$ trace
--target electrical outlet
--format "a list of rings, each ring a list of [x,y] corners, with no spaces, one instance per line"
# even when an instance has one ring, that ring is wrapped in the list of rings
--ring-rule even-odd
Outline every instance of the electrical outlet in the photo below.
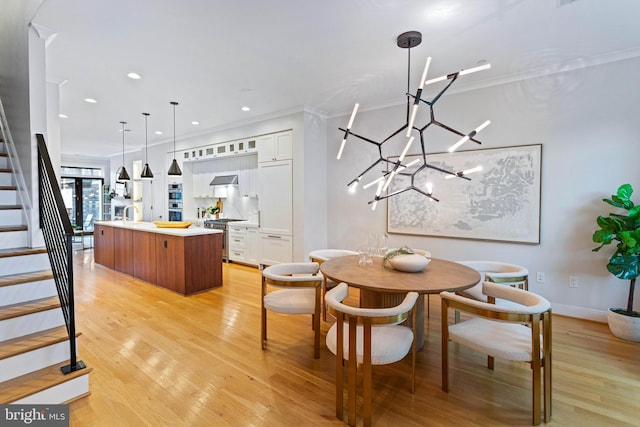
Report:
[[[579,280],[577,276],[569,276],[569,287],[572,288],[578,288],[579,286]]]
[[[536,275],[536,282],[541,284],[545,283],[545,273],[543,272],[537,272]]]

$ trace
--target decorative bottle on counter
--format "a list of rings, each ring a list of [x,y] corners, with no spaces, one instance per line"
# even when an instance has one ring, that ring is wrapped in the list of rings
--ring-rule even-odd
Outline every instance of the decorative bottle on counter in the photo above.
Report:
[[[218,219],[220,214],[222,211],[222,202],[220,198],[219,197],[217,203],[216,201],[216,206],[218,209],[216,213],[216,219]]]

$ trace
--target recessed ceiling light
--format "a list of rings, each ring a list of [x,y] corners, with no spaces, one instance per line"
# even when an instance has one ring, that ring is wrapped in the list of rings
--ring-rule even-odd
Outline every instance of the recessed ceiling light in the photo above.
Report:
[[[448,5],[444,6],[437,6],[433,8],[427,12],[427,17],[434,19],[447,19],[453,17],[458,7],[457,5]]]
[[[60,113],[59,116],[61,118],[67,118],[69,117],[65,114]]]
[[[241,110],[247,112],[245,111],[250,111],[250,107],[246,106],[243,106],[241,109]]]
[[[91,98],[85,98],[85,101],[89,103],[96,103],[97,101],[95,99]]]
[[[141,79],[141,76],[138,74],[134,72],[130,72],[132,73],[128,73],[127,76],[132,79]]]
[[[199,122],[197,121],[192,121],[191,123],[194,125],[199,125]]]
[[[160,135],[164,133],[161,131],[155,131],[155,134]]]

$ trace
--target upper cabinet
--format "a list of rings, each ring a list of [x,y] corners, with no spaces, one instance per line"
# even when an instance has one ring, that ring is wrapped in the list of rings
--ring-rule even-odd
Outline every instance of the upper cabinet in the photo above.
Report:
[[[289,160],[293,158],[293,153],[292,132],[290,131],[280,133],[262,136],[257,139],[258,151],[258,162],[267,162],[283,160]]]
[[[229,156],[245,155],[257,152],[257,143],[255,138],[248,138],[250,139],[237,140],[221,143],[213,144],[202,147],[198,147],[183,151],[181,156],[181,160],[186,162],[193,161],[199,161],[219,158],[223,158]]]

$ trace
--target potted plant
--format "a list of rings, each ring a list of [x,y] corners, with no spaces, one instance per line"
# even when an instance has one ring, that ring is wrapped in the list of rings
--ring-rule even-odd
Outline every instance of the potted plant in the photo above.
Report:
[[[219,207],[217,206],[210,206],[206,208],[207,216],[208,217],[210,217],[212,215],[216,215],[216,219],[217,217],[216,213],[217,215],[219,212]]]
[[[604,202],[612,206],[625,210],[627,214],[610,213],[608,217],[598,216],[597,223],[600,228],[594,232],[592,240],[600,245],[592,251],[597,252],[606,245],[617,242],[616,248],[607,265],[607,269],[617,278],[630,281],[628,299],[626,308],[610,308],[608,312],[608,321],[611,332],[617,337],[631,341],[640,342],[640,312],[633,311],[634,294],[636,279],[640,274],[640,205],[636,206],[631,199],[633,189],[630,184],[623,184],[618,189],[616,194],[611,196],[611,199],[603,199]]]

